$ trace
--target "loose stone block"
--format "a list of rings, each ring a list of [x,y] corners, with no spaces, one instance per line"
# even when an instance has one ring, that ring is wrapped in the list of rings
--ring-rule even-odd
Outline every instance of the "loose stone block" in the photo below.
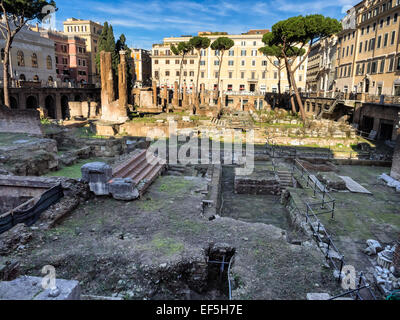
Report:
[[[115,178],[109,181],[109,191],[112,195],[114,199],[121,200],[127,200],[125,201],[133,200],[139,197],[139,193],[137,189],[135,188],[135,184],[132,179],[128,178]]]
[[[0,282],[0,300],[80,300],[81,288],[80,290],[79,282],[75,280],[56,279],[56,289],[44,289],[42,286],[42,282],[43,278],[39,277],[23,276],[11,281],[4,281]]]
[[[112,170],[111,166],[101,162],[93,162],[85,164],[81,167],[82,179],[89,183],[90,189],[93,192],[97,195],[109,195],[108,181],[112,178]]]

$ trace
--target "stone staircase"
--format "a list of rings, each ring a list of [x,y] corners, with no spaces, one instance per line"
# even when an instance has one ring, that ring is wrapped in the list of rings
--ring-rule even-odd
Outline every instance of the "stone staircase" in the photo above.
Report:
[[[161,174],[164,169],[165,165],[157,163],[157,158],[154,156],[150,156],[146,157],[147,148],[137,152],[130,158],[124,162],[115,167],[113,171],[113,178],[129,178],[133,180],[137,187],[140,195],[142,195],[156,178]]]
[[[278,176],[280,182],[280,186],[284,188],[291,187],[293,187],[293,181],[291,172],[282,169],[278,169],[276,172]]]

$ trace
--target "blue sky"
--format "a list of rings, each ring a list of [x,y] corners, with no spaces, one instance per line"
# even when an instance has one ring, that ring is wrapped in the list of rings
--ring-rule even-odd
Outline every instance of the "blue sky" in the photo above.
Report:
[[[161,43],[164,37],[186,35],[194,35],[199,31],[224,31],[232,34],[245,32],[250,29],[270,29],[273,24],[280,20],[296,15],[302,14],[319,13],[340,19],[344,16],[345,11],[353,5],[359,2],[359,0],[338,0],[334,1],[328,0],[271,0],[267,1],[227,0],[207,0],[203,1],[165,0],[161,1],[157,0],[144,1],[130,0],[56,0],[58,11],[56,15],[56,26],[58,30],[62,30],[62,22],[69,17],[81,19],[88,19],[102,23],[107,21],[113,25],[116,39],[122,32],[127,36],[128,46],[149,49],[153,43]]]

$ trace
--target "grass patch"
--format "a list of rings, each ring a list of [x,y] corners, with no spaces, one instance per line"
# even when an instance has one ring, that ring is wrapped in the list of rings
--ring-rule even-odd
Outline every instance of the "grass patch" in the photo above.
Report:
[[[159,253],[169,256],[181,252],[184,248],[184,244],[171,238],[165,237],[164,238],[161,234],[157,234],[153,239],[151,242],[151,246]]]
[[[93,158],[89,159],[86,159],[79,161],[73,165],[69,166],[62,167],[60,170],[56,171],[52,171],[44,175],[45,176],[53,176],[66,177],[70,178],[77,179],[81,178],[81,167],[85,164],[91,162],[95,162],[100,161],[100,162],[104,159],[100,158]]]

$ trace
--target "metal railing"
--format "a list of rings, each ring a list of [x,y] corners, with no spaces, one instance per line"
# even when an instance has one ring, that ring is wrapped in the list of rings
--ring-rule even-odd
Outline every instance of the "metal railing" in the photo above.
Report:
[[[362,272],[361,271],[359,278],[358,283],[356,288],[332,297],[327,300],[334,300],[338,298],[343,297],[347,295],[351,295],[353,299],[358,300],[364,300],[362,296],[360,294],[360,290],[365,289],[367,289],[373,300],[376,300],[376,297],[371,289],[371,287],[366,281],[364,276]]]
[[[322,202],[312,203],[307,203],[307,213],[309,209],[312,213],[313,211],[312,206],[320,205],[320,209],[325,210],[316,214],[330,213],[332,219],[334,219],[335,201],[336,201],[328,192],[326,186],[321,183],[318,186],[318,179],[316,178],[313,180],[311,177],[311,173],[306,169],[302,165],[296,158],[294,164],[292,168],[293,176],[297,172],[300,176],[300,178],[306,181],[306,187],[310,187],[313,191],[314,197],[319,196]],[[321,187],[322,185],[322,191]]]

